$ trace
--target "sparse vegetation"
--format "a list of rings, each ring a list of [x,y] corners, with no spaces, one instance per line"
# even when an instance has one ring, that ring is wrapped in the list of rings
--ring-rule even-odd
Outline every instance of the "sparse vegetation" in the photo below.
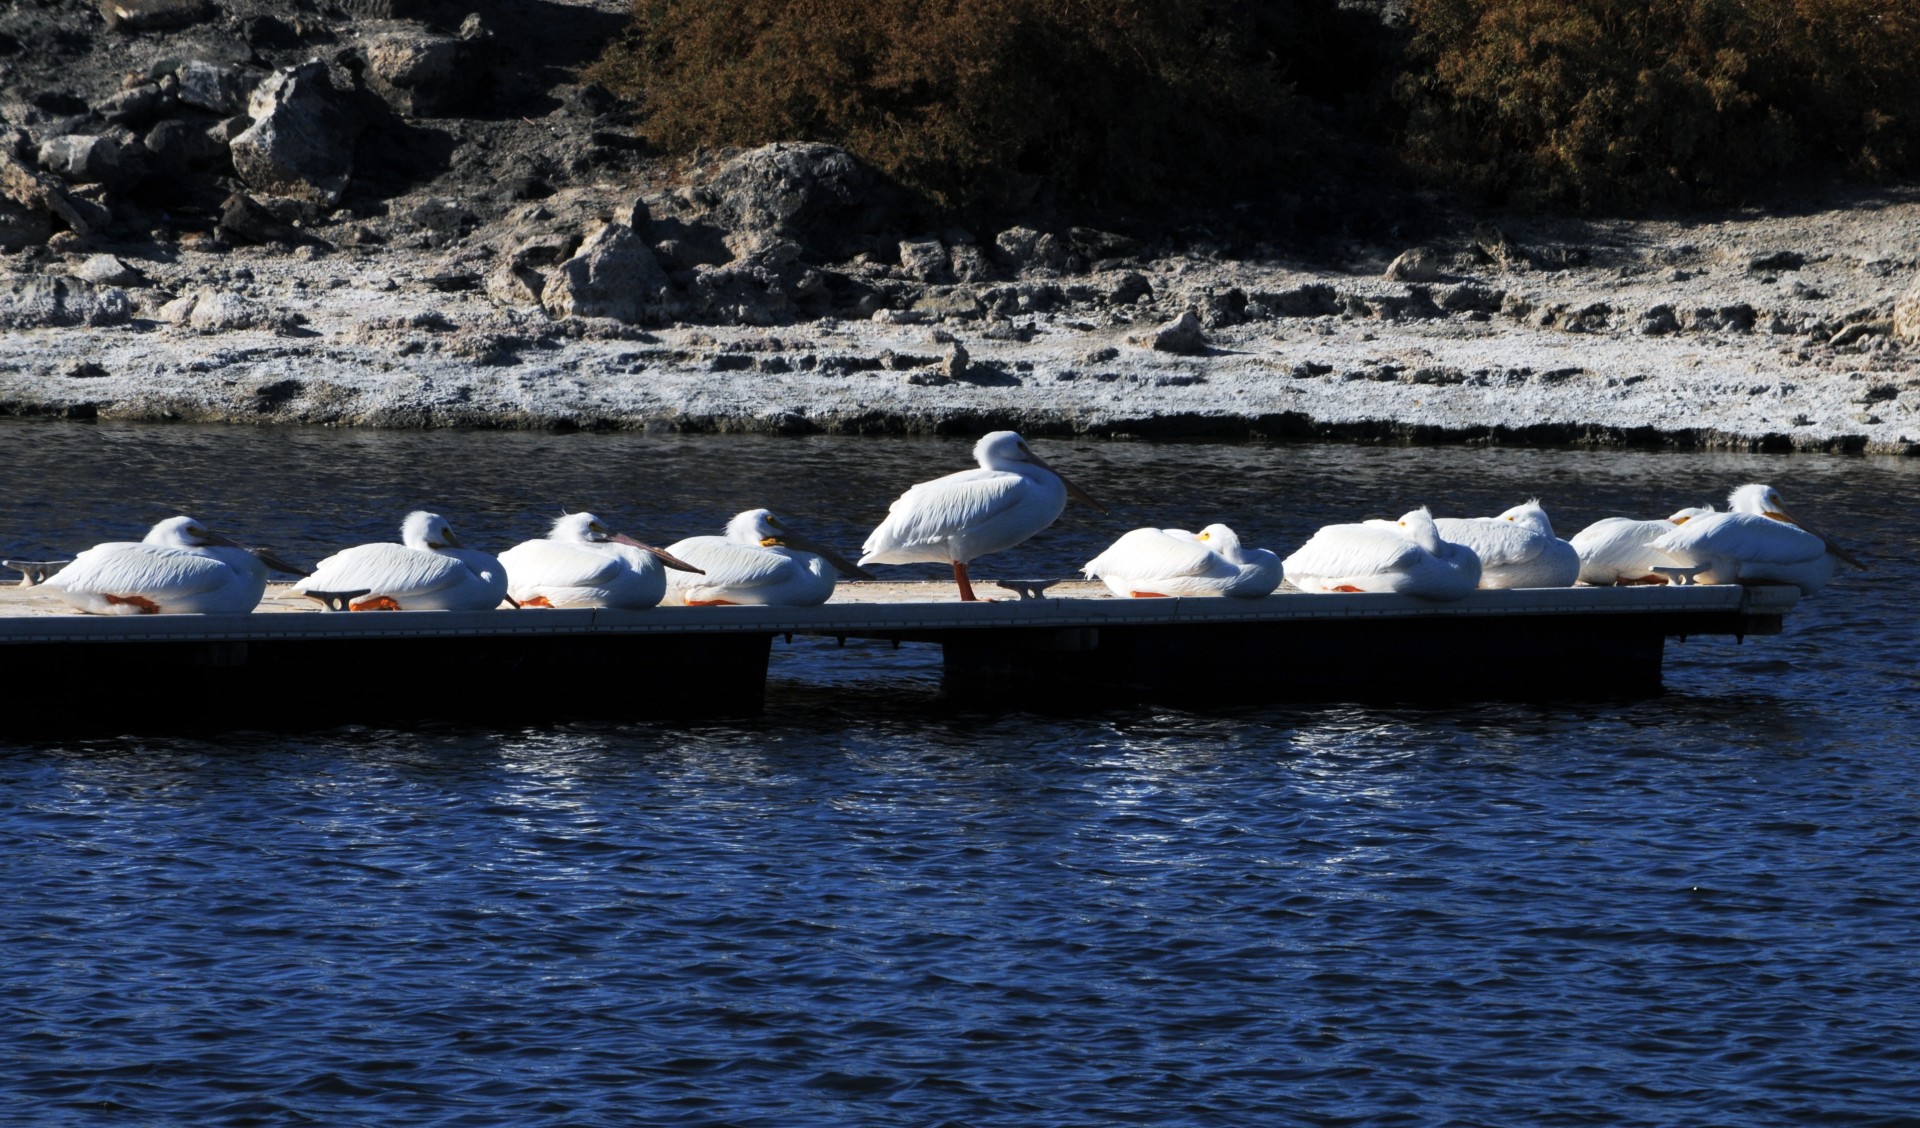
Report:
[[[1066,200],[1108,203],[1266,191],[1274,181],[1297,177],[1301,127],[1289,60],[1315,37],[1316,21],[1334,10],[1331,0],[1272,0],[1258,5],[1206,0],[636,0],[634,26],[598,61],[592,77],[641,103],[649,138],[669,150],[805,139],[838,143],[943,204],[1014,202],[1041,181]]]
[[[1728,202],[1779,176],[1836,167],[1881,177],[1920,168],[1920,7],[1911,0],[1412,0],[1415,35],[1399,94],[1408,111],[1406,154],[1447,182],[1498,198],[1599,208],[1666,202]]]

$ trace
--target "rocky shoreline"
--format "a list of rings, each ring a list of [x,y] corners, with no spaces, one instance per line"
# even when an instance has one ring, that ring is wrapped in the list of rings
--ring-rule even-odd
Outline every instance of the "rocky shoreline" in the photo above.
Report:
[[[971,432],[1009,426],[1033,433],[1656,446],[1920,454],[1920,188],[1837,189],[1787,205],[1723,215],[1625,221],[1452,214],[1426,225],[1419,242],[1316,240],[1308,252],[1189,230],[1148,242],[1083,227],[1014,224],[988,233],[962,230],[915,212],[842,151],[812,144],[715,154],[686,168],[652,160],[590,88],[532,81],[533,67],[506,65],[487,19],[391,19],[306,32],[265,12],[232,12],[242,47],[200,50],[206,23],[99,30],[89,50],[126,72],[115,92],[84,88],[88,68],[70,67],[78,93],[0,103],[0,415],[388,427],[636,428],[794,433]],[[398,181],[376,161],[407,130],[452,146],[436,168]],[[463,85],[490,68],[492,122],[436,116],[477,98]],[[201,165],[168,171],[168,147],[187,126]],[[0,78],[33,77],[15,53]],[[315,157],[328,136],[353,143]],[[500,107],[548,109],[506,120]],[[431,73],[436,50],[459,66]]]

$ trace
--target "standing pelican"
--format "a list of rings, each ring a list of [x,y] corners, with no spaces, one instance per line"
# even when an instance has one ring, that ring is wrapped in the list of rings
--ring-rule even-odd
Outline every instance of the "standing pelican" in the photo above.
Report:
[[[1442,518],[1435,521],[1441,538],[1468,547],[1480,558],[1482,569],[1479,587],[1490,589],[1572,586],[1579,578],[1580,563],[1577,551],[1567,542],[1555,536],[1549,518],[1536,498],[1491,518]]]
[[[590,512],[564,515],[554,522],[548,538],[525,541],[500,554],[499,562],[506,572],[508,594],[523,607],[599,607],[642,610],[657,605],[668,587],[664,568],[700,571],[675,555],[613,531]]]
[[[1429,510],[1424,507],[1404,515],[1397,523],[1373,522],[1322,527],[1305,545],[1283,561],[1287,580],[1305,592],[1393,592],[1443,600],[1462,599],[1478,585],[1481,571],[1480,561],[1470,548],[1443,540]]]
[[[79,553],[70,565],[44,582],[46,586],[82,612],[105,614],[203,613],[245,613],[254,610],[264,594],[268,568],[298,575],[306,574],[265,551],[251,550],[211,531],[194,518],[179,515],[156,524],[140,542],[108,542]]]
[[[1227,525],[1210,524],[1197,535],[1182,529],[1136,529],[1127,533],[1082,569],[1089,579],[1101,579],[1112,592],[1124,598],[1206,596],[1262,597],[1275,590],[1283,576],[1278,555],[1264,549],[1244,550],[1238,536]]]
[[[1653,547],[1653,542],[1691,520],[1715,512],[1712,506],[1684,508],[1665,519],[1645,520],[1622,517],[1605,518],[1585,528],[1569,539],[1580,560],[1579,582],[1596,586],[1669,583],[1671,578],[1657,569],[1684,568],[1681,562],[1662,550]]]
[[[829,547],[814,541],[765,508],[739,512],[728,523],[724,536],[696,536],[672,544],[668,551],[700,567],[701,576],[670,575],[668,601],[693,606],[735,605],[812,606],[826,602],[836,588],[835,571],[853,578],[872,580],[874,576]]]
[[[980,466],[912,486],[891,504],[888,516],[866,540],[860,564],[950,563],[963,601],[975,601],[966,566],[975,558],[1017,545],[1051,525],[1063,510],[1068,494],[1106,512],[1106,508],[1053,469],[1029,448],[1024,438],[1012,431],[995,431],[978,440],[973,453]]]
[[[481,610],[495,608],[507,595],[507,573],[495,556],[464,548],[444,516],[415,510],[402,521],[402,544],[374,543],[346,549],[319,562],[313,574],[292,587],[292,591],[327,602],[338,599],[355,611],[390,610]]]
[[[1815,527],[1789,514],[1777,490],[1767,484],[1747,484],[1733,490],[1728,501],[1732,512],[1714,513],[1694,519],[1654,541],[1652,546],[1671,555],[1682,564],[1700,568],[1698,583],[1770,583],[1795,585],[1807,596],[1821,590],[1834,574],[1836,557],[1863,571],[1866,565]]]

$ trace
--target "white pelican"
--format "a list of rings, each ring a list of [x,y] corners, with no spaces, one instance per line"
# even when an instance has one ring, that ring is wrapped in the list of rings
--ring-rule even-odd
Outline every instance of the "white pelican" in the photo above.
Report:
[[[642,610],[659,604],[667,589],[666,568],[699,570],[673,554],[613,531],[590,512],[564,515],[554,522],[548,538],[525,541],[500,554],[499,563],[506,570],[508,594],[523,607],[599,607]]]
[[[1572,586],[1579,578],[1579,555],[1569,543],[1555,536],[1548,516],[1536,498],[1491,518],[1443,518],[1435,520],[1441,538],[1468,547],[1480,558],[1482,571],[1479,587],[1490,589]]]
[[[1669,583],[1671,578],[1656,569],[1685,567],[1681,562],[1662,550],[1652,547],[1653,542],[1690,520],[1715,512],[1712,506],[1684,508],[1665,519],[1645,520],[1622,517],[1605,518],[1582,530],[1569,540],[1580,559],[1580,582],[1597,586]]]
[[[1227,525],[1215,523],[1194,534],[1183,529],[1132,529],[1082,569],[1089,579],[1101,579],[1112,592],[1122,597],[1230,596],[1255,599],[1271,593],[1282,580],[1282,565],[1277,555],[1264,549],[1244,550],[1237,535]]]
[[[1680,564],[1702,568],[1695,580],[1704,583],[1764,583],[1793,584],[1808,596],[1820,590],[1833,577],[1836,557],[1864,571],[1864,564],[1816,528],[1789,515],[1777,490],[1765,484],[1746,484],[1735,489],[1728,500],[1732,511],[1697,517],[1653,542],[1653,546],[1673,556]]]
[[[914,485],[891,504],[888,516],[866,540],[859,564],[950,563],[963,601],[975,601],[966,566],[977,557],[1015,546],[1051,525],[1063,510],[1068,494],[1106,512],[1106,508],[1053,469],[1014,431],[997,431],[980,438],[973,451],[979,467]]]
[[[292,591],[328,602],[338,599],[354,610],[481,610],[495,608],[507,595],[507,573],[496,557],[463,547],[444,516],[417,510],[406,517],[401,527],[402,544],[378,543],[350,547],[319,562],[313,574],[292,587]]]
[[[1481,570],[1479,559],[1468,547],[1444,541],[1428,509],[1422,508],[1407,514],[1398,521],[1325,526],[1282,564],[1287,580],[1303,592],[1394,592],[1444,600],[1461,599],[1478,586]]]
[[[800,533],[766,508],[740,512],[729,521],[724,536],[696,536],[672,544],[667,551],[701,568],[703,575],[668,575],[670,602],[694,606],[734,605],[813,606],[826,602],[836,587],[835,571],[851,577],[870,580],[875,577],[840,554]]]
[[[141,542],[108,542],[79,553],[73,562],[44,583],[80,611],[104,614],[199,613],[244,613],[252,611],[264,594],[268,568],[300,575],[306,574],[265,551],[251,550],[211,531],[192,517],[177,516],[156,524]]]

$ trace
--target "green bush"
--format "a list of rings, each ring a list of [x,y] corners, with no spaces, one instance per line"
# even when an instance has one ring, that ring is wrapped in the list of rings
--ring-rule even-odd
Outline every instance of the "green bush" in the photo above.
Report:
[[[1191,196],[1235,199],[1302,176],[1301,115],[1290,86],[1290,58],[1315,48],[1316,19],[1333,11],[1332,0],[957,0],[635,0],[635,24],[592,68],[589,76],[639,103],[647,137],[669,153],[706,145],[755,145],[781,139],[839,143],[939,204],[1012,204],[1043,182],[1065,203],[1116,204]]]
[[[1728,202],[1774,177],[1841,167],[1881,177],[1920,169],[1920,4],[1913,0],[1413,0],[1410,64],[1398,91],[1407,113],[1405,154],[1447,182],[1518,202],[1610,207],[1666,202]]]

